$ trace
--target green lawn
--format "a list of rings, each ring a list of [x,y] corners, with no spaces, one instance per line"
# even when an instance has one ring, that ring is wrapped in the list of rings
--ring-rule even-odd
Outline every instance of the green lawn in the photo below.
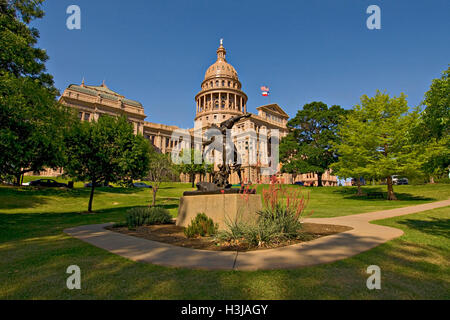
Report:
[[[384,220],[376,223],[396,227],[405,231],[405,235],[369,251],[345,260],[326,265],[289,270],[249,272],[223,271],[200,271],[162,267],[130,261],[65,235],[61,230],[73,226],[123,220],[126,209],[135,206],[147,205],[152,199],[149,189],[100,188],[94,200],[95,215],[81,214],[86,210],[89,190],[81,188],[70,190],[32,190],[21,188],[0,187],[0,299],[307,299],[311,298],[330,299],[403,298],[450,299],[450,207]],[[426,185],[422,186],[399,186],[395,189],[400,195],[400,201],[358,199],[353,196],[354,188],[339,187],[333,188],[307,188],[311,199],[309,209],[314,210],[314,217],[337,216],[417,204],[450,198],[450,185]],[[179,197],[183,191],[191,189],[189,184],[164,184],[160,192],[158,201],[176,215]],[[369,291],[364,284],[368,276],[364,271],[371,264],[380,265],[382,274],[382,291]],[[67,266],[75,264],[81,267],[82,273],[82,290],[68,290],[65,286]]]

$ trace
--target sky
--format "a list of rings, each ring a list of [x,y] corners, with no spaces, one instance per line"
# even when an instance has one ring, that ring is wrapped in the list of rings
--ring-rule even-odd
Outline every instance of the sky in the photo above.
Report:
[[[192,128],[195,115],[195,96],[199,91],[206,69],[216,61],[216,50],[222,37],[227,51],[227,60],[237,71],[244,91],[249,97],[247,110],[256,114],[256,106],[277,102],[292,118],[304,104],[314,101],[322,101],[329,105],[339,105],[347,109],[359,103],[362,94],[373,96],[377,89],[396,96],[403,92],[407,95],[410,108],[419,105],[433,78],[438,78],[450,63],[450,0],[391,0],[387,1],[371,0],[297,0],[293,1],[239,0],[216,1],[212,0],[121,0],[47,0],[44,5],[45,17],[32,23],[40,32],[39,47],[46,49],[50,58],[46,65],[48,70],[54,77],[56,87],[62,92],[69,84],[80,84],[84,77],[86,85],[99,85],[104,81],[109,88],[131,99],[141,102],[147,115],[147,121]],[[67,7],[74,4],[81,8],[81,30],[70,30],[66,27]],[[365,22],[370,15],[366,11],[370,5],[378,5],[381,10],[381,29],[368,30]],[[260,88],[263,84],[271,88],[270,98],[261,96]]]

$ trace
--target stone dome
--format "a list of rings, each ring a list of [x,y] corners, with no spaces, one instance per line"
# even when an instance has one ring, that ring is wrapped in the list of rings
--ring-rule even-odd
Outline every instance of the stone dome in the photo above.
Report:
[[[238,75],[234,67],[226,61],[226,51],[221,42],[221,44],[217,51],[217,61],[208,68],[205,74],[205,81],[211,79],[221,77],[232,78],[230,79],[239,80]]]

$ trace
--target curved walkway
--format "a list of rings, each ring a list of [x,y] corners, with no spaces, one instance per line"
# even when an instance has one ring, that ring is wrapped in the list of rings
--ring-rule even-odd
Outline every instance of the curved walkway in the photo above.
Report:
[[[245,252],[232,252],[210,251],[185,248],[117,233],[103,228],[112,224],[103,224],[82,226],[64,230],[67,234],[98,247],[132,260],[165,266],[212,270],[262,270],[295,268],[333,262],[356,255],[402,235],[404,231],[394,228],[370,224],[370,221],[383,219],[410,214],[446,206],[450,206],[450,200],[382,211],[330,218],[316,218],[306,219],[305,222],[340,225],[352,227],[352,230],[306,242],[280,248]]]

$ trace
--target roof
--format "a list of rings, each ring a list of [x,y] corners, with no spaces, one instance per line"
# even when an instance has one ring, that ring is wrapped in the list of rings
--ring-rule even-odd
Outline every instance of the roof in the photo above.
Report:
[[[88,95],[99,96],[106,99],[114,101],[122,100],[125,103],[133,106],[142,108],[143,107],[141,103],[137,101],[125,98],[124,96],[119,94],[120,93],[115,92],[110,89],[104,84],[100,86],[93,86],[72,84],[68,88],[78,92],[88,94]]]
[[[289,118],[289,115],[277,104],[267,104],[269,105],[265,105],[255,108],[259,111],[262,110],[267,111],[278,114],[285,118]]]

